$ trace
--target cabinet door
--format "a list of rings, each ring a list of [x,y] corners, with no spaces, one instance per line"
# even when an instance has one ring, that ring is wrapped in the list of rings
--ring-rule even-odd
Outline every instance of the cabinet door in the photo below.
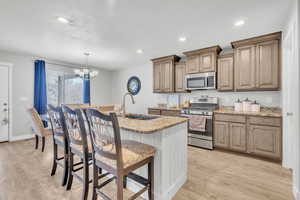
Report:
[[[276,40],[272,41],[270,41],[261,43],[257,45],[256,50],[256,62],[257,60],[256,69],[256,87],[260,89],[278,89],[279,87],[279,42]]]
[[[230,129],[229,127],[230,135],[230,149],[237,151],[246,152],[246,126],[245,124],[235,123],[230,123]]]
[[[211,52],[212,53],[201,54],[199,57],[199,64],[200,62],[199,67],[200,65],[199,71],[202,72],[212,72],[216,71],[216,57],[215,53]]]
[[[174,69],[172,61],[169,61],[161,63],[161,68],[162,74],[161,72],[162,91],[165,92],[173,92],[174,90]]]
[[[272,158],[279,159],[281,158],[281,129],[278,127],[262,126],[254,125],[250,125],[249,130],[248,149],[249,153],[252,153],[257,155],[264,156]]]
[[[225,57],[227,58],[222,58],[218,59],[218,75],[217,73],[218,79],[218,90],[221,91],[231,91],[234,89],[233,86],[233,57]]]
[[[229,148],[229,123],[225,122],[215,121],[214,124],[214,146],[217,147],[225,148]]]
[[[187,59],[187,71],[186,71],[188,74],[193,73],[199,73],[199,55],[195,55],[193,56],[188,56]]]
[[[238,90],[254,90],[255,88],[255,51],[256,49],[254,45],[250,45],[252,46],[246,46],[237,48],[235,51],[235,56],[234,54],[235,60],[234,66],[235,72],[235,89]]]
[[[186,87],[185,84],[185,80],[186,68],[185,63],[178,63],[177,65],[176,63],[175,70],[175,88],[176,92],[184,92]]]
[[[153,66],[153,92],[160,92],[162,91],[161,84],[162,86],[161,79],[161,67],[160,63],[155,63]]]

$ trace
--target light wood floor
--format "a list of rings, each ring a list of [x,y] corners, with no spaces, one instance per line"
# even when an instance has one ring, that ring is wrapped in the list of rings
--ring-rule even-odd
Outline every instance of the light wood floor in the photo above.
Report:
[[[292,200],[292,187],[291,172],[283,168],[278,164],[248,157],[219,151],[211,151],[189,147],[188,176],[188,181],[175,196],[174,200]],[[52,162],[52,143],[51,138],[47,138],[46,149],[44,153],[34,150],[34,141],[32,140],[10,143],[0,143],[0,200],[73,200],[80,199],[81,191],[81,185],[75,178],[72,191],[67,191],[60,186],[62,170],[59,167],[57,173],[54,177],[49,176]],[[112,195],[114,194],[114,186],[110,186],[105,190]],[[130,193],[126,191],[126,197]]]

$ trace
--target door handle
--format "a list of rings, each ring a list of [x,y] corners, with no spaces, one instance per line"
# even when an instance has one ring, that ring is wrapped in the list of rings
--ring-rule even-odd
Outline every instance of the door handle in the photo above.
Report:
[[[289,116],[293,116],[293,113],[291,112],[287,112],[286,115]]]
[[[8,124],[9,122],[7,118],[5,118],[1,121],[1,125],[3,125],[3,126]]]

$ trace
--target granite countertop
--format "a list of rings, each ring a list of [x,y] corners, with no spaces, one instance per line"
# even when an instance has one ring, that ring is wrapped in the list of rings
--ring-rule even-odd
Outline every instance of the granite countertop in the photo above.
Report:
[[[253,116],[270,117],[282,117],[282,112],[280,108],[272,108],[262,107],[260,112],[236,112],[233,107],[222,107],[214,111],[214,113],[225,114],[231,114],[244,115]]]
[[[123,129],[131,131],[143,133],[147,134],[162,130],[185,122],[189,119],[186,118],[176,117],[158,116],[158,118],[150,120],[146,120],[132,119],[122,117],[118,117],[119,123],[120,128]]]

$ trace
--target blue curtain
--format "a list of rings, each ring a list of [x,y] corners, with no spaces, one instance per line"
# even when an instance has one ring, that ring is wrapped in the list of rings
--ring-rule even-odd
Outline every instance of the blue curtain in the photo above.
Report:
[[[84,75],[83,84],[83,102],[84,104],[88,104],[92,103],[90,101],[90,78],[89,74],[85,74],[87,75]]]
[[[42,119],[45,119],[47,113],[47,101],[46,82],[46,76],[45,65],[45,61],[41,60],[36,60],[34,64],[35,64],[34,84],[34,107],[41,116]],[[47,126],[46,120],[44,122],[45,127],[46,126]]]

